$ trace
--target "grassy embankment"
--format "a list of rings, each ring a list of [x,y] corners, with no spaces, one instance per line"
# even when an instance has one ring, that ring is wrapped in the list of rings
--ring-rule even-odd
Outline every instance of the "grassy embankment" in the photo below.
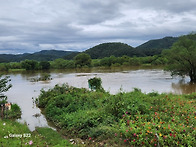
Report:
[[[42,91],[37,101],[39,107],[44,108],[44,112],[49,120],[53,121],[63,135],[70,134],[70,137],[80,138],[95,145],[102,145],[106,144],[109,146],[124,146],[122,145],[137,146],[194,146],[196,141],[196,95],[195,93],[188,95],[160,94],[154,92],[147,94],[142,93],[140,90],[136,89],[132,92],[124,93],[119,93],[115,95],[110,95],[109,93],[96,91],[90,91],[83,89],[76,88],[65,85],[60,86],[56,85],[54,88],[47,91]]]
[[[26,124],[22,124],[15,121],[15,119],[20,117],[21,116],[21,112],[19,107],[15,104],[13,104],[12,107],[12,109],[6,112],[4,116],[4,119],[0,119],[0,130],[1,128],[0,135],[0,146],[3,147],[8,147],[31,146],[38,147],[36,146],[44,147],[49,146],[53,147],[54,146],[58,147],[67,146],[73,146],[67,140],[63,139],[61,135],[55,131],[49,128],[36,128],[36,130],[32,132],[29,130]]]

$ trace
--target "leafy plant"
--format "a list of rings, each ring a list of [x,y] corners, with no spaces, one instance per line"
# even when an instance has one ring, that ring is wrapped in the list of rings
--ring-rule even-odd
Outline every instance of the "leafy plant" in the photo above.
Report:
[[[4,95],[4,92],[6,92],[13,86],[10,84],[8,84],[11,80],[9,76],[7,76],[3,78],[2,77],[1,75],[0,77],[0,104],[5,104],[6,100],[7,100],[7,96]]]
[[[95,78],[92,78],[88,80],[89,86],[91,90],[102,90],[103,91],[102,83],[101,78],[93,77]]]

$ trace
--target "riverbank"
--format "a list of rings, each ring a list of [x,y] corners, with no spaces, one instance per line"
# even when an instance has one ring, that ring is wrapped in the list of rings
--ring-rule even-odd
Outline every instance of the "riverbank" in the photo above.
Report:
[[[34,147],[41,146],[39,147],[48,146],[54,147],[53,146],[59,147],[64,146],[69,147],[73,146],[68,141],[62,138],[60,134],[59,134],[55,131],[49,128],[36,128],[36,130],[32,132],[29,130],[26,124],[22,124],[12,120],[1,120],[0,118],[0,129],[1,127],[0,136],[0,146],[4,147],[24,146],[30,146]]]
[[[113,95],[106,92],[93,91],[89,91],[83,88],[70,87],[67,85],[57,86],[47,91],[42,91],[37,101],[37,105],[42,108],[43,108],[47,118],[51,121],[61,130],[60,133],[64,135],[68,134],[73,137],[79,138],[94,143],[110,146],[115,145],[119,146],[126,145],[141,146],[139,145],[152,146],[174,146],[178,145],[189,146],[193,146],[196,138],[195,133],[196,129],[195,127],[196,115],[195,106],[196,104],[195,93],[187,95],[161,94],[154,92],[146,94],[137,89],[132,92],[123,92]]]

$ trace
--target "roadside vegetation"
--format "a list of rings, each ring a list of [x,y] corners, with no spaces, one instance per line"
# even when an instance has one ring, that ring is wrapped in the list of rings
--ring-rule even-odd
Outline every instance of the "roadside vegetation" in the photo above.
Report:
[[[134,89],[134,91],[126,93],[119,93],[115,95],[112,95],[107,92],[101,91],[99,89],[95,91],[94,90],[90,91],[86,89],[71,87],[67,85],[61,85],[63,86],[56,85],[54,88],[47,91],[42,90],[40,95],[37,99],[37,105],[42,108],[47,118],[55,124],[63,135],[71,134],[69,135],[72,137],[80,138],[89,142],[94,145],[123,146],[129,145],[130,146],[193,146],[196,141],[196,126],[195,128],[196,120],[196,94],[185,95],[159,94],[155,92],[147,94],[143,93],[138,89]]]

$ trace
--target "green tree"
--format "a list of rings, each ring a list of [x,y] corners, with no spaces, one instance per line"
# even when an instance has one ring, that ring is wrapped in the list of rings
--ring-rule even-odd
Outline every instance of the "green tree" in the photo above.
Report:
[[[0,78],[0,102],[1,104],[6,102],[7,98],[6,94],[5,96],[4,93],[8,91],[12,86],[13,85],[9,84],[7,83],[11,81],[12,80],[8,77],[10,76],[7,76],[3,78],[2,77],[1,75]]]
[[[27,70],[34,70],[38,68],[38,62],[33,60],[25,60],[21,62],[22,69],[23,68]]]
[[[178,75],[183,76],[187,75],[190,77],[190,81],[192,82],[196,82],[196,34],[188,34],[190,35],[182,36],[180,37],[178,41],[174,44],[170,50],[167,50],[162,53],[167,57],[169,62],[167,68],[167,70],[171,71],[172,75]]]
[[[78,54],[76,57],[75,55],[74,62],[75,60],[75,65],[76,67],[91,66],[91,58],[89,54],[83,53]]]
[[[47,61],[41,61],[39,65],[42,70],[45,70],[50,69],[50,63]]]
[[[95,78],[92,78],[88,80],[89,88],[92,90],[97,90],[104,91],[103,87],[102,86],[102,82],[101,78],[93,77]]]

